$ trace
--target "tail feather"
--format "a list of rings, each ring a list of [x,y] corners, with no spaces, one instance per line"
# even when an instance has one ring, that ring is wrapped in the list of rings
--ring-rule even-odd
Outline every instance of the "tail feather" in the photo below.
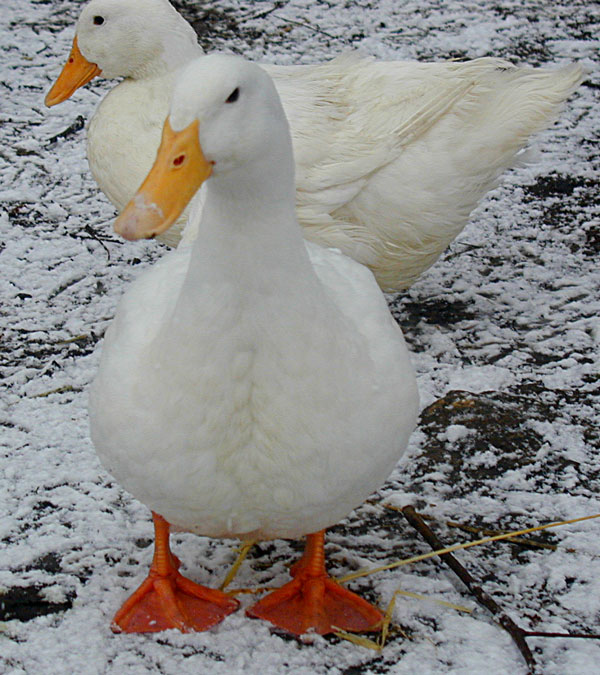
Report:
[[[502,70],[496,71],[489,81],[487,95],[475,92],[480,104],[479,109],[475,115],[470,111],[472,128],[476,130],[479,120],[488,120],[481,124],[482,142],[489,148],[493,147],[498,154],[498,160],[501,165],[517,154],[527,143],[530,136],[548,127],[557,117],[564,103],[582,82],[585,73],[579,64],[574,64],[558,70],[519,68],[509,71]]]

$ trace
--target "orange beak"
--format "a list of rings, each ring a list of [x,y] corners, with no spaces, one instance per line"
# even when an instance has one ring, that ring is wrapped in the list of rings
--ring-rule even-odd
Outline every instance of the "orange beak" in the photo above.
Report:
[[[45,104],[50,107],[66,100],[79,88],[85,85],[96,76],[101,73],[101,69],[95,64],[90,63],[81,53],[78,47],[77,41],[77,37],[75,36],[69,57],[56,81],[46,96],[45,100]]]
[[[114,223],[115,232],[128,240],[153,237],[167,230],[177,219],[202,184],[212,174],[213,166],[204,156],[198,137],[198,119],[179,132],[173,132],[168,117],[165,123],[161,142],[154,165],[139,189]]]

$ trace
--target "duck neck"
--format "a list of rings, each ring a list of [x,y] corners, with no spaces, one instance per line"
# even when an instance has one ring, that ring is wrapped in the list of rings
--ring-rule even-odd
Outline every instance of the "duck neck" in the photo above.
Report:
[[[176,71],[205,53],[197,43],[195,33],[191,38],[186,32],[180,33],[174,32],[166,35],[163,39],[163,51],[160,61],[160,72],[155,72],[155,74],[161,74]],[[187,28],[190,28],[186,23]]]
[[[160,39],[157,44],[149,44],[148,48],[151,56],[138,45],[138,49],[144,56],[131,64],[131,71],[127,76],[137,80],[160,76],[176,71],[186,65],[193,60],[202,56],[204,52],[198,43],[195,31],[177,12],[173,11],[173,13],[166,17]]]
[[[287,171],[279,171],[281,164],[270,162],[268,158],[262,158],[254,163],[250,171],[248,165],[211,178],[206,186],[207,192],[197,238],[194,244],[185,287],[190,297],[208,285],[229,290],[229,294],[247,308],[257,303],[262,304],[280,294],[288,303],[319,291],[319,284],[309,259],[294,209],[295,193],[292,167]]]

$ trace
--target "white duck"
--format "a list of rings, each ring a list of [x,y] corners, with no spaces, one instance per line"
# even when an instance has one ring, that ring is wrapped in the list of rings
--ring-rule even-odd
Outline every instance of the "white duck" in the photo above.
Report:
[[[305,555],[293,569],[294,580],[257,603],[249,612],[293,632],[375,629],[383,617],[378,610],[329,578],[324,567],[323,531],[364,501],[389,475],[405,448],[417,416],[418,394],[406,344],[370,271],[340,253],[305,242],[294,212],[294,164],[287,120],[272,82],[262,68],[233,56],[212,55],[191,62],[177,83],[156,164],[114,226],[127,239],[155,236],[172,224],[203,181],[209,178],[195,243],[172,251],[136,280],[122,300],[105,339],[100,365],[90,396],[91,434],[101,460],[122,485],[154,511],[157,547],[150,576],[115,617],[115,624],[124,631],[153,631],[175,626],[188,631],[208,628],[234,609],[238,603],[222,593],[198,586],[180,575],[168,545],[169,525],[214,537],[293,538],[309,533]]]
[[[397,290],[409,285],[434,262],[465,225],[473,208],[507,168],[514,164],[531,134],[548,126],[567,97],[581,81],[582,72],[579,66],[548,70],[515,67],[501,59],[485,58],[463,63],[379,62],[347,54],[320,66],[264,66],[275,82],[291,125],[296,164],[296,208],[306,239],[338,249],[371,268],[383,290]],[[109,199],[121,210],[142,181],[154,158],[177,70],[201,53],[193,29],[166,0],[93,0],[82,10],[69,60],[46,99],[48,105],[59,103],[96,75],[127,78],[104,98],[88,128],[88,155],[92,173]],[[177,244],[181,231],[176,226],[167,244]]]

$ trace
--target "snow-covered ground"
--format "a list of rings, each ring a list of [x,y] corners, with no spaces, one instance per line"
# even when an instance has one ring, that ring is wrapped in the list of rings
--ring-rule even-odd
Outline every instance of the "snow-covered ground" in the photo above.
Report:
[[[389,300],[414,352],[424,410],[407,455],[379,494],[331,531],[327,550],[332,572],[338,576],[372,564],[384,564],[428,550],[399,513],[383,506],[411,504],[433,517],[432,526],[447,544],[471,537],[445,524],[449,520],[496,529],[525,527],[600,512],[600,380],[598,371],[600,340],[599,98],[600,8],[594,1],[440,0],[289,0],[259,2],[180,0],[178,7],[195,25],[206,48],[230,49],[257,60],[281,63],[315,63],[351,47],[387,59],[434,59],[499,55],[517,63],[561,65],[578,59],[590,70],[585,82],[568,103],[557,124],[537,138],[537,163],[510,172],[474,213],[468,227],[443,258],[411,290]],[[109,85],[95,81],[58,108],[45,109],[42,98],[67,56],[81,2],[73,0],[12,0],[0,14],[2,73],[0,169],[1,355],[2,360],[0,514],[0,671],[7,674],[194,673],[330,674],[389,673],[525,673],[527,667],[508,634],[497,626],[439,561],[430,560],[360,579],[350,585],[384,607],[398,588],[475,608],[469,615],[429,601],[399,597],[393,619],[409,637],[394,630],[381,653],[334,638],[315,638],[310,645],[272,632],[268,625],[235,613],[211,631],[199,634],[113,635],[108,626],[114,611],[145,574],[151,558],[152,529],[147,509],[121,490],[101,468],[88,438],[85,392],[96,368],[101,338],[126,283],[164,252],[157,242],[124,243],[110,233],[114,210],[97,190],[86,165],[83,124]],[[557,548],[525,549],[501,542],[460,552],[458,557],[519,625],[543,631],[600,632],[600,520],[559,528],[537,538]],[[600,640],[537,638],[528,640],[544,674],[598,673]],[[173,544],[190,578],[215,586],[236,556],[233,543],[177,534]],[[275,541],[254,548],[234,584],[249,587],[280,584],[287,579],[286,565],[301,549],[296,542]]]

